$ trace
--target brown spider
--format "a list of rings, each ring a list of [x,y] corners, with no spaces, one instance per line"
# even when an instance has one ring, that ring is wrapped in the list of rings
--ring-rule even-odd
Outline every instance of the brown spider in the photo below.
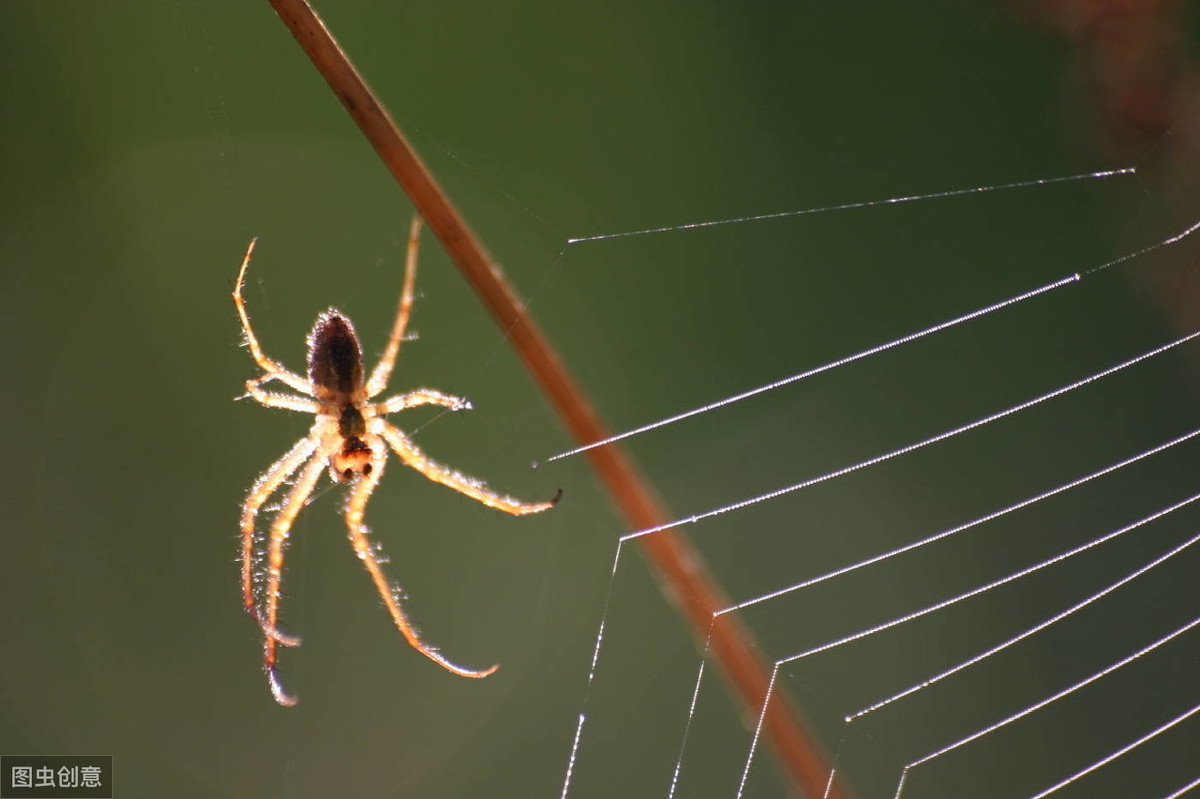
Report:
[[[482,678],[494,673],[498,665],[476,671],[452,663],[423,641],[410,623],[399,602],[400,591],[390,583],[381,566],[381,554],[363,521],[367,502],[382,478],[389,446],[406,466],[485,505],[515,515],[536,513],[554,506],[562,492],[549,502],[525,503],[490,491],[483,483],[432,461],[401,431],[384,419],[386,415],[419,405],[436,405],[456,411],[471,408],[468,400],[423,388],[376,402],[368,401],[387,387],[412,309],[421,218],[414,216],[410,229],[403,285],[395,322],[382,357],[365,382],[360,342],[349,319],[334,308],[319,315],[308,337],[308,378],[296,374],[264,355],[255,336],[240,292],[256,241],[252,239],[242,262],[233,297],[248,348],[264,374],[246,382],[248,394],[264,406],[314,414],[316,419],[310,431],[258,478],[241,509],[241,573],[244,608],[257,618],[264,636],[264,667],[273,696],[281,705],[292,706],[298,700],[284,691],[276,672],[277,646],[298,646],[301,639],[281,632],[277,625],[285,544],[293,522],[310,497],[326,464],[332,481],[351,484],[343,514],[354,551],[365,566],[393,620],[410,645],[446,669],[463,677]],[[283,498],[266,537],[266,570],[255,569],[256,516],[268,499],[298,473],[290,489]],[[305,396],[267,392],[261,385],[275,379]]]

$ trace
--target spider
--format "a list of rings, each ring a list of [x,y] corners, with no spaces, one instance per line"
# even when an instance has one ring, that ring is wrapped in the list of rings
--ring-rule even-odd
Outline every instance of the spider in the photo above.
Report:
[[[361,346],[350,319],[332,307],[318,316],[308,337],[307,378],[292,372],[264,354],[252,329],[241,291],[256,241],[249,242],[232,295],[248,348],[264,374],[245,382],[248,395],[264,406],[314,414],[316,419],[309,432],[259,476],[241,507],[241,580],[244,608],[257,619],[264,637],[264,669],[273,698],[283,706],[294,706],[297,697],[285,691],[277,675],[278,646],[297,647],[301,640],[278,629],[278,620],[285,545],[293,523],[316,487],[326,466],[333,482],[350,484],[343,512],[350,543],[369,574],[397,628],[413,648],[454,674],[475,679],[491,675],[499,666],[476,670],[454,664],[421,639],[400,605],[400,591],[392,585],[381,567],[382,556],[363,521],[367,504],[383,475],[389,447],[403,463],[432,481],[447,486],[483,504],[516,516],[546,511],[560,499],[561,491],[549,502],[525,503],[489,490],[484,483],[430,460],[403,431],[389,423],[385,416],[420,405],[433,405],[456,411],[471,408],[468,400],[429,389],[418,389],[377,402],[369,401],[385,389],[394,366],[412,309],[421,221],[415,215],[409,231],[404,278],[396,317],[382,357],[365,381]],[[264,542],[266,570],[256,569],[256,518],[262,506],[296,474],[280,503]],[[303,395],[268,392],[262,385],[275,379]]]

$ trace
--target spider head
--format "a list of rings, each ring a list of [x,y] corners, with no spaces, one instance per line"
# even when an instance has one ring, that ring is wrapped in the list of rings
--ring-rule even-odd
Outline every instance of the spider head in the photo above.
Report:
[[[370,474],[372,470],[371,456],[373,451],[359,437],[347,437],[345,441],[343,448],[331,458],[330,467],[331,478],[336,482],[351,482],[360,476],[365,476]]]

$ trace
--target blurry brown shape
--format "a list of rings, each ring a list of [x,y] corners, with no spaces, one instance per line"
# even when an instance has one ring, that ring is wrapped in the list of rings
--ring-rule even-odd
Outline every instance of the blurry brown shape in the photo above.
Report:
[[[1058,34],[1072,46],[1071,88],[1080,88],[1091,95],[1096,132],[1102,146],[1116,157],[1136,157],[1157,144],[1175,125],[1186,84],[1195,80],[1194,69],[1187,59],[1182,30],[1186,15],[1179,0],[1029,0],[1028,4],[1038,23]]]
[[[1188,23],[1197,13],[1179,0],[1025,0],[1019,4],[1038,25],[1059,34],[1070,46],[1070,61],[1064,81],[1064,103],[1081,143],[1112,161],[1137,164],[1148,207],[1134,216],[1150,220],[1159,231],[1182,227],[1200,219],[1200,70],[1188,47]],[[1200,245],[1190,241],[1157,256],[1154,268],[1131,271],[1129,278],[1147,293],[1179,330],[1200,328]],[[1116,229],[1131,230],[1139,222],[1126,210]]]

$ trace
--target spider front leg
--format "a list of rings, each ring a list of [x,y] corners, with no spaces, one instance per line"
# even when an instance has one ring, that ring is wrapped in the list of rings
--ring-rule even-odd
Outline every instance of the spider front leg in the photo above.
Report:
[[[274,492],[311,457],[318,445],[314,436],[307,436],[299,441],[260,476],[242,506],[241,525],[242,540],[241,553],[241,573],[244,608],[262,624],[262,614],[257,611],[253,587],[253,554],[257,513]],[[300,641],[290,638],[287,642],[295,645]],[[276,630],[267,633],[279,636]]]
[[[499,665],[480,670],[469,669],[450,662],[433,647],[423,641],[412,625],[400,604],[398,588],[392,584],[383,570],[379,558],[379,551],[369,538],[369,531],[364,523],[365,509],[372,493],[379,483],[386,465],[387,451],[383,443],[375,436],[368,436],[368,445],[372,448],[371,471],[359,479],[348,498],[345,510],[345,517],[349,538],[357,556],[362,561],[396,626],[411,646],[447,670],[460,676],[472,678],[483,678],[495,672]]]
[[[546,510],[554,506],[561,496],[561,491],[549,502],[527,503],[490,491],[482,481],[469,477],[430,460],[403,432],[379,418],[380,433],[400,459],[407,465],[431,480],[453,489],[483,504],[512,515],[525,515]]]
[[[414,215],[410,227],[403,284],[396,317],[385,351],[367,381],[366,390],[368,398],[375,396],[385,388],[392,372],[411,314],[414,298],[414,291],[421,220],[420,215]]]
[[[253,331],[242,295],[244,280],[257,240],[252,239],[247,249],[242,262],[232,296],[240,319],[244,336],[255,362],[268,374],[263,379],[278,379],[297,391],[311,396],[314,392],[308,380],[292,372],[265,355]]]
[[[283,690],[276,673],[277,645],[291,645],[299,641],[278,633],[278,608],[284,556],[284,546],[289,535],[292,524],[314,489],[327,463],[327,457],[318,449],[303,468],[272,524],[268,539],[267,566],[267,581],[265,591],[265,612],[260,620],[264,633],[264,666],[274,698],[280,705],[289,706],[296,704],[297,699]]]

